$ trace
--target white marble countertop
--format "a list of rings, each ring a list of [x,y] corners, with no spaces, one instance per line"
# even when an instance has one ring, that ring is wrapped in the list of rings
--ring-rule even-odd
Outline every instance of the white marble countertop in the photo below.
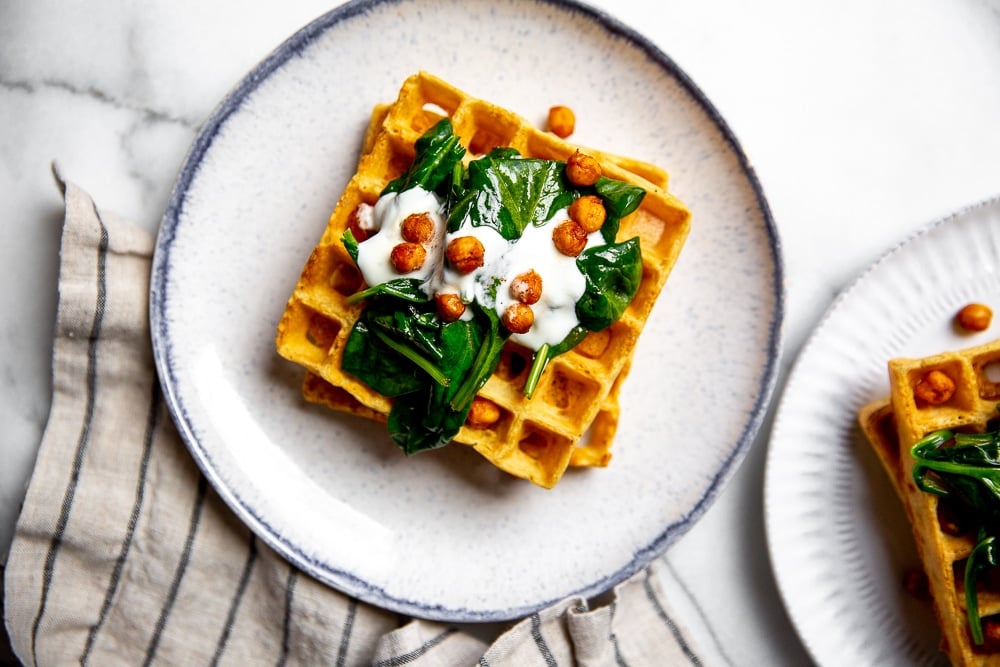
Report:
[[[934,219],[1000,192],[1000,4],[995,0],[846,0],[836,3],[803,3],[792,0],[661,2],[595,0],[592,4],[642,32],[694,79],[725,117],[753,163],[771,207],[782,242],[786,273],[785,350],[775,398],[800,347],[836,294],[884,251]],[[3,280],[0,284],[0,453],[0,555],[5,553],[49,409],[51,334],[54,322],[61,204],[49,167],[56,160],[65,176],[89,190],[95,200],[155,231],[178,169],[198,129],[231,86],[280,41],[338,2],[211,2],[180,1],[59,3],[49,0],[14,0],[0,4],[0,176]],[[765,542],[762,484],[770,421],[766,422],[749,455],[704,518],[669,551],[669,561],[680,574],[733,665],[800,665],[810,661],[786,616],[770,568]]]

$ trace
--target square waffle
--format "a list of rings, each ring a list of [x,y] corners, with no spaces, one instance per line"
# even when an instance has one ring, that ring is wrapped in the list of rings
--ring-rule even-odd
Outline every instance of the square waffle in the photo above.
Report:
[[[500,418],[490,426],[463,426],[453,440],[472,446],[497,467],[548,489],[555,485],[568,466],[605,466],[610,458],[609,448],[619,419],[618,393],[628,369],[636,341],[681,250],[689,230],[690,211],[667,190],[667,173],[657,166],[591,149],[584,150],[599,161],[605,176],[642,187],[647,192],[638,210],[621,220],[618,240],[639,236],[644,273],[638,293],[619,320],[604,331],[588,335],[576,348],[551,360],[530,400],[522,394],[533,352],[508,341],[497,369],[477,395],[499,407]],[[357,169],[333,211],[321,239],[310,254],[277,328],[276,345],[280,355],[306,368],[303,394],[307,400],[371,419],[385,421],[393,402],[340,368],[345,341],[365,305],[349,303],[346,299],[362,287],[362,276],[340,241],[358,204],[374,204],[385,186],[410,166],[417,138],[447,115],[471,160],[497,147],[514,147],[525,157],[566,161],[579,147],[540,130],[512,112],[472,97],[424,71],[406,79],[394,104],[377,106],[372,113]]]
[[[912,476],[914,461],[910,451],[914,443],[932,432],[947,429],[958,432],[976,433],[996,429],[1000,384],[991,378],[991,368],[1000,367],[1000,340],[990,343],[953,352],[947,352],[919,359],[900,358],[889,361],[890,396],[867,404],[858,413],[859,424],[904,505],[928,581],[942,635],[942,647],[954,665],[1000,665],[1000,642],[992,641],[990,628],[1000,628],[1000,579],[994,576],[979,577],[977,596],[980,615],[987,638],[983,645],[975,645],[971,636],[966,611],[964,580],[965,562],[976,542],[971,530],[964,530],[949,509],[947,500],[919,489]],[[925,374],[934,370],[942,371],[955,382],[955,392],[951,398],[939,405],[928,405],[916,397],[915,388]]]

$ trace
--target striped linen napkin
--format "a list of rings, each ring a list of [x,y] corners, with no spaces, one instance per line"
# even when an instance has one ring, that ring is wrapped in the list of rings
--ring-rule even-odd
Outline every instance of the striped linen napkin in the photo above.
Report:
[[[706,665],[727,663],[711,640],[697,647],[693,636],[712,638],[699,614],[680,622],[667,599],[665,581],[672,594],[684,591],[662,560],[615,588],[604,603],[592,607],[578,596],[514,623],[488,627],[459,626],[402,617],[351,598],[298,571],[256,538],[218,497],[185,449],[164,405],[154,367],[148,327],[148,281],[154,240],[145,230],[97,208],[85,191],[57,177],[65,202],[57,323],[54,342],[52,407],[6,565],[4,617],[14,651],[24,665],[376,665],[382,667],[408,665],[550,666],[555,665]]]

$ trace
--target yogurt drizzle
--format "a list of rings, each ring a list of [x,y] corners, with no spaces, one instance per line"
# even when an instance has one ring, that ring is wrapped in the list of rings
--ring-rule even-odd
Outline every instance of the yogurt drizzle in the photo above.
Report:
[[[357,263],[367,284],[373,286],[399,278],[412,278],[421,281],[421,290],[431,298],[442,293],[458,294],[466,304],[474,300],[484,307],[494,308],[499,317],[514,300],[510,294],[509,283],[515,277],[532,269],[542,277],[542,297],[532,306],[535,316],[533,327],[527,333],[511,335],[511,340],[536,351],[545,344],[554,346],[564,340],[580,322],[576,314],[576,303],[585,292],[586,280],[576,264],[576,258],[560,253],[552,241],[552,226],[569,218],[568,209],[559,210],[543,225],[528,225],[518,240],[507,241],[492,227],[474,225],[466,218],[455,232],[447,233],[442,203],[436,194],[418,186],[398,193],[391,192],[381,196],[374,206],[363,204],[358,209],[359,226],[372,235],[359,244]],[[403,241],[400,229],[403,220],[412,213],[428,213],[434,225],[434,234],[426,246],[427,258],[419,269],[402,275],[388,261],[392,248]],[[485,248],[485,265],[465,275],[453,270],[444,259],[444,249],[453,237],[475,236]],[[600,231],[588,234],[587,247],[604,244]],[[471,312],[467,309],[462,318],[471,318]]]

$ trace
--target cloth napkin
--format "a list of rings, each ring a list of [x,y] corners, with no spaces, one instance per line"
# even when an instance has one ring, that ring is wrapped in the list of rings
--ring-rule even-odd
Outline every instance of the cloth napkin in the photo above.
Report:
[[[216,494],[183,445],[165,407],[153,361],[148,323],[148,285],[154,239],[146,230],[97,207],[85,191],[56,175],[65,203],[53,361],[53,403],[6,564],[4,617],[13,649],[24,665],[377,665],[583,666],[704,665],[727,663],[712,641],[697,646],[690,629],[692,622],[705,637],[705,621],[696,613],[681,621],[668,599],[664,582],[683,592],[666,563],[659,561],[615,588],[599,606],[577,596],[502,627],[456,625],[404,617],[359,601],[326,586],[290,565],[251,533]]]

